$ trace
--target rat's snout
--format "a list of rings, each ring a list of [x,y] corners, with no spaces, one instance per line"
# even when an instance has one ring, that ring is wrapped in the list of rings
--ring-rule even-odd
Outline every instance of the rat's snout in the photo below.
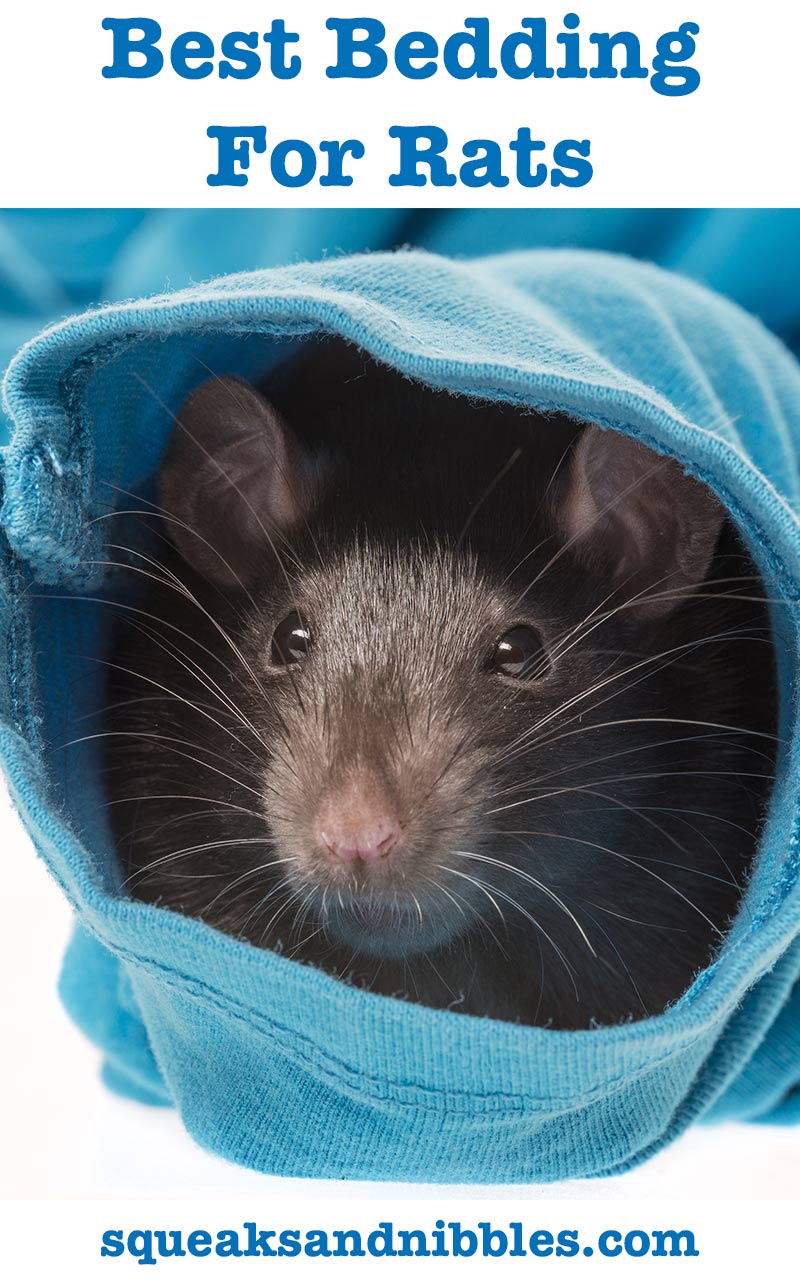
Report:
[[[403,835],[403,827],[396,809],[381,790],[371,784],[355,781],[328,793],[322,800],[317,812],[315,831],[320,849],[342,863],[349,864],[360,860],[367,863],[384,862],[397,849]]]

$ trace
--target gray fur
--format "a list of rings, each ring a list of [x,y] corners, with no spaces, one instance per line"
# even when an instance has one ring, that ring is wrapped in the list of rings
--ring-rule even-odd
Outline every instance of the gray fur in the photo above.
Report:
[[[143,797],[110,809],[131,892],[332,972],[354,984],[428,1005],[569,1029],[657,1012],[677,997],[711,956],[738,904],[772,773],[772,653],[760,581],[713,497],[667,462],[678,544],[648,541],[641,561],[628,551],[621,577],[617,527],[595,523],[583,540],[568,515],[592,508],[576,494],[586,462],[586,432],[577,424],[427,391],[334,344],[311,347],[267,393],[290,438],[294,493],[304,498],[290,522],[276,520],[267,491],[249,500],[261,517],[243,542],[231,492],[181,512],[180,490],[167,486],[177,551],[164,554],[184,590],[148,583],[145,618],[133,612],[118,636],[109,683],[114,719],[108,762],[111,799]],[[313,823],[320,800],[354,779],[378,784],[403,824],[405,841],[396,861],[370,869],[337,869],[320,849]],[[548,660],[530,680],[518,681],[492,670],[493,649],[502,633],[521,622],[537,628]],[[275,626],[293,609],[314,639],[306,662],[286,668],[270,660]],[[180,537],[175,517],[241,559],[233,581]],[[209,454],[225,399],[215,398],[215,414],[200,414]],[[633,448],[639,475],[642,449],[609,431],[602,436],[623,457]],[[167,457],[171,475],[182,467],[179,426]],[[686,564],[686,532],[697,538]]]

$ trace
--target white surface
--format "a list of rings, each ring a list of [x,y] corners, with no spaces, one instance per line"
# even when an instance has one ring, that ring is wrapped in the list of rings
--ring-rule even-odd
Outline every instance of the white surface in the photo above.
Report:
[[[133,14],[159,20],[166,68],[151,79],[105,79],[100,70],[111,61],[111,34],[100,27],[103,16],[131,16],[131,5],[109,5],[106,0],[38,0],[34,30],[29,5],[4,5],[0,80],[7,103],[14,103],[14,127],[5,131],[0,205],[125,206],[463,206],[792,206],[798,204],[796,59],[800,37],[800,7],[785,0],[696,0],[683,5],[667,0],[612,0],[579,6],[582,34],[628,30],[640,36],[643,67],[651,67],[657,38],[690,19],[701,26],[691,64],[702,74],[697,92],[679,98],[653,93],[648,78],[512,80],[505,76],[460,81],[440,72],[423,81],[406,80],[394,68],[390,51],[402,33],[421,28],[442,41],[460,29],[467,14],[490,15],[492,61],[497,67],[499,43],[530,13],[548,18],[552,67],[563,63],[555,37],[571,4],[542,0],[529,9],[511,0],[471,8],[460,0],[407,0],[402,4],[317,0],[281,5],[220,5],[218,0],[171,0],[170,4],[133,6]],[[300,35],[301,74],[281,82],[265,71],[250,79],[180,79],[170,67],[169,48],[179,33],[198,29],[212,38],[217,49],[225,32],[237,29],[265,31],[274,16]],[[391,187],[400,154],[390,126],[440,126],[449,134],[448,167],[457,174],[465,141],[489,138],[500,144],[507,187]],[[317,149],[320,141],[356,138],[364,143],[365,157],[346,168],[354,180],[352,187],[321,187],[317,176],[301,189],[275,182],[269,164],[274,144],[299,137]],[[508,145],[521,126],[546,143],[546,161],[558,139],[590,139],[594,176],[586,187],[519,186]],[[364,16],[380,16],[388,30],[389,70],[374,80],[332,80],[324,74],[336,51],[325,18]],[[212,126],[266,126],[267,155],[252,155],[246,187],[210,187],[205,178],[217,169],[217,146],[205,133]],[[587,40],[586,63],[595,63]]]
[[[10,809],[3,789],[0,798],[0,971],[5,1051],[0,1066],[2,1165],[0,1196],[10,1198],[103,1198],[141,1195],[200,1196],[222,1193],[301,1199],[447,1196],[440,1187],[329,1182],[289,1181],[249,1173],[204,1153],[189,1139],[174,1111],[145,1108],[111,1095],[98,1080],[98,1055],[62,1012],[55,988],[62,953],[70,931],[71,913]],[[698,1128],[642,1168],[616,1179],[551,1186],[448,1190],[455,1196],[629,1199],[656,1198],[800,1198],[800,1131],[746,1126]]]

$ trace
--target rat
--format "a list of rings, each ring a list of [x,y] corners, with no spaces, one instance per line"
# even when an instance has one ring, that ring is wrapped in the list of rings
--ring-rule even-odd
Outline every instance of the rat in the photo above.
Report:
[[[740,903],[773,776],[776,720],[772,646],[765,589],[720,501],[702,483],[628,434],[522,406],[456,395],[408,378],[330,336],[308,343],[256,386],[229,374],[204,378],[178,411],[156,482],[158,549],[132,559],[140,591],[118,623],[108,667],[107,783],[112,830],[129,892],[369,990],[428,1006],[519,1023],[569,1030],[624,1022],[663,1012],[713,958]]]

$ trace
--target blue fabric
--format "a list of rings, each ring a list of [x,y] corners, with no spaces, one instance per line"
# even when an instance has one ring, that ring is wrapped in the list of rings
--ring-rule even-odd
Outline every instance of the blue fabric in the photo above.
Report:
[[[45,325],[91,303],[137,297],[202,281],[218,274],[258,269],[336,254],[389,249],[408,244],[457,257],[541,247],[579,247],[627,253],[684,273],[740,302],[800,353],[800,210],[644,210],[638,209],[468,210],[51,210],[33,209],[0,212],[0,369],[4,369],[17,348]]]
[[[343,256],[244,273],[159,296],[82,313],[43,332],[11,363],[3,389],[15,436],[5,455],[0,613],[9,644],[0,679],[0,748],[14,799],[39,851],[75,909],[81,926],[65,964],[61,994],[74,1017],[107,1053],[107,1083],[151,1103],[173,1102],[199,1143],[240,1163],[275,1173],[417,1180],[511,1182],[606,1174],[632,1166],[703,1116],[800,1122],[800,879],[797,671],[800,582],[799,368],[787,349],[760,323],[707,289],[633,258],[555,249],[460,261],[420,252]],[[744,535],[775,598],[781,690],[782,755],[767,821],[744,904],[717,959],[663,1016],[610,1029],[563,1034],[438,1012],[355,990],[314,970],[227,938],[211,928],[120,896],[93,743],[86,743],[65,762],[59,747],[66,720],[102,705],[100,673],[80,660],[105,648],[104,617],[83,600],[100,582],[98,528],[89,524],[107,480],[135,492],[159,460],[173,411],[208,366],[248,375],[279,359],[286,344],[317,330],[338,332],[404,372],[440,388],[562,411],[626,431],[675,456],[719,493]],[[788,229],[758,212],[719,212],[755,221],[765,275],[774,260],[772,295],[747,267],[708,252],[709,276],[722,275],[789,339],[798,326],[793,309],[772,243]],[[597,239],[628,238],[636,222],[632,212],[597,212]],[[469,218],[452,221],[452,250],[474,248]],[[663,236],[667,216],[643,212],[642,238]],[[515,243],[513,220],[496,228],[500,245]],[[673,249],[687,233],[675,216]],[[193,273],[186,241],[181,271]],[[142,221],[122,241],[142,236]],[[386,220],[398,212],[362,212]]]

